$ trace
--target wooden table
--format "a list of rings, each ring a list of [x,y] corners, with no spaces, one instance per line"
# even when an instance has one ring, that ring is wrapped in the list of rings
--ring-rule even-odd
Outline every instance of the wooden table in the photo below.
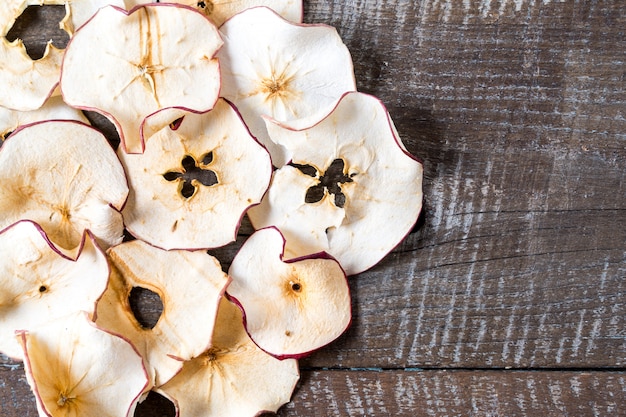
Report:
[[[302,378],[291,402],[280,410],[279,416],[626,416],[626,113],[626,3],[620,1],[492,0],[368,0],[340,1],[305,1],[305,21],[335,25],[353,55],[359,90],[381,97],[389,110],[408,149],[425,161],[425,210],[422,221],[400,246],[376,267],[350,280],[355,320],[347,333],[334,343],[301,362]],[[24,378],[22,366],[3,357],[0,361],[0,415],[10,417],[36,416],[34,402]],[[170,406],[155,396],[136,413],[142,416],[173,416]]]

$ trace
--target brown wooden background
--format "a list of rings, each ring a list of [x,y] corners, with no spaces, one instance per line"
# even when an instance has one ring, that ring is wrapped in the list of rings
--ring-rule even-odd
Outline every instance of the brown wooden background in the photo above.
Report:
[[[352,327],[341,339],[302,362],[302,378],[291,403],[281,409],[279,416],[626,416],[626,28],[626,2],[593,0],[359,0],[339,1],[305,1],[305,22],[322,22],[335,26],[352,52],[359,89],[379,96],[386,104],[408,149],[425,161],[425,214],[418,228],[376,268],[351,279],[355,317]],[[22,365],[0,358],[0,416],[36,416],[34,401],[24,380]],[[138,411],[137,416],[173,416],[164,400],[152,398]],[[226,263],[237,245],[219,252]]]

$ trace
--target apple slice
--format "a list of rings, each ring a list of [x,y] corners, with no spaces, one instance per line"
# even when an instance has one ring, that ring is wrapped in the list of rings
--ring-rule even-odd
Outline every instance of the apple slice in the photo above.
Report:
[[[278,360],[264,352],[256,346],[245,332],[241,311],[234,305],[223,298],[219,307],[212,348],[198,357],[185,363],[180,373],[156,391],[172,400],[176,406],[178,416],[211,417],[238,417],[259,415],[263,412],[275,412],[289,400],[299,378],[298,365],[295,359]]]
[[[159,387],[179,371],[183,361],[199,355],[210,346],[218,304],[230,279],[222,270],[217,260],[204,252],[176,251],[166,251],[153,247],[142,241],[136,240],[111,248],[108,252],[111,265],[110,283],[97,307],[97,324],[130,340],[145,359],[151,385]],[[163,305],[163,311],[154,328],[143,328],[134,316],[129,303],[130,292],[135,287],[145,288],[159,295]]]
[[[100,9],[92,19],[74,34],[67,47],[61,75],[61,91],[67,103],[73,106],[97,111],[106,115],[117,126],[124,150],[129,153],[143,153],[145,132],[151,133],[179,118],[184,110],[203,112],[210,110],[217,99],[220,87],[218,60],[213,57],[223,43],[216,27],[202,14],[188,7],[163,3],[145,5],[133,9],[130,13],[118,8],[108,7]]]
[[[42,57],[37,60],[32,60],[28,55],[22,41],[18,39],[12,42],[7,41],[6,36],[16,20],[28,6],[27,0],[1,0],[0,5],[0,63],[0,86],[0,106],[16,110],[27,111],[39,108],[53,92],[58,83],[60,66],[63,56],[63,50],[55,47],[49,41]]]
[[[315,25],[295,24],[287,21],[266,7],[256,7],[244,11],[225,22],[220,28],[225,43],[218,54],[222,73],[222,88],[221,95],[234,103],[253,134],[268,148],[275,166],[279,167],[287,163],[280,145],[270,141],[261,115],[268,115],[278,120],[288,121],[320,113],[347,91],[354,91],[356,88],[351,55],[334,28],[326,25]]]
[[[96,238],[99,245],[105,249],[122,241],[123,233],[123,221],[119,210],[127,198],[128,188],[122,165],[103,135],[91,127],[75,121],[46,121],[24,126],[17,130],[5,141],[0,149],[0,208],[0,230],[21,219],[28,219],[38,223],[55,246],[69,257],[74,258],[80,244],[85,229],[89,229]]]
[[[168,2],[187,5],[196,8],[211,19],[218,27],[231,17],[245,10],[253,7],[264,6],[272,9],[285,19],[297,23],[301,23],[303,16],[303,7],[302,0],[172,0]]]
[[[27,380],[34,392],[40,416],[58,417],[75,416],[132,416],[139,397],[147,385],[147,376],[140,356],[129,342],[122,338],[107,332],[94,325],[85,314],[76,314],[56,320],[36,329],[18,333],[18,339],[23,348]]]
[[[111,0],[1,0],[0,5],[0,61],[4,62],[0,67],[0,83],[3,87],[0,91],[0,107],[6,107],[14,110],[27,111],[38,109],[49,96],[57,94],[55,89],[59,81],[62,60],[64,51],[54,46],[49,42],[42,58],[33,60],[29,57],[21,39],[10,42],[5,38],[16,20],[28,6],[65,5],[67,15],[58,25],[71,36],[75,30],[91,18],[96,11],[103,6],[112,5],[123,7],[128,7],[140,3],[150,2],[146,0]]]
[[[284,238],[276,228],[268,228],[255,232],[244,244],[233,260],[229,270],[232,281],[226,293],[243,308],[246,329],[257,345],[267,352],[279,358],[299,358],[332,342],[346,330],[351,321],[351,306],[349,289],[344,271],[336,261],[323,253],[283,262]]]
[[[84,311],[91,315],[95,312],[96,303],[106,288],[108,280],[109,270],[105,254],[98,248],[92,235],[87,231],[83,237],[76,261],[68,259],[54,249],[39,226],[29,221],[20,221],[0,232],[0,288],[0,351],[15,359],[22,360],[22,350],[14,336],[16,330],[25,330],[34,328],[47,322],[74,312]]]
[[[129,198],[122,212],[127,229],[135,236],[164,249],[184,248],[195,249],[220,247],[235,240],[242,216],[247,208],[260,202],[269,185],[272,169],[269,154],[250,134],[245,125],[230,104],[220,98],[213,110],[204,114],[189,114],[173,129],[166,127],[147,140],[144,154],[127,154],[120,149],[118,153],[128,175],[130,187]]]
[[[73,108],[65,104],[60,96],[50,97],[39,109],[28,111],[21,111],[0,107],[0,141],[1,141],[20,126],[46,120],[74,120],[89,124],[88,120],[81,111]]]
[[[293,162],[275,172],[272,184],[262,203],[252,208],[248,213],[254,228],[261,228],[274,225],[285,234],[287,257],[296,257],[325,250],[338,260],[349,275],[360,273],[376,264],[407,235],[416,222],[422,206],[422,164],[407,152],[399,137],[391,119],[382,103],[375,97],[360,93],[347,93],[338,103],[335,109],[320,122],[314,123],[312,118],[296,121],[290,124],[268,121],[267,126],[272,139],[287,150],[286,154]]]

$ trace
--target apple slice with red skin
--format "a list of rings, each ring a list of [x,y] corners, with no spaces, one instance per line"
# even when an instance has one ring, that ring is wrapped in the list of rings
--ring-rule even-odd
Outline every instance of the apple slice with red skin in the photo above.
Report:
[[[148,0],[95,0],[1,0],[0,5],[0,60],[4,63],[0,68],[0,84],[4,86],[0,91],[0,107],[4,107],[14,110],[26,111],[35,110],[42,106],[49,96],[59,94],[56,90],[59,80],[64,50],[53,46],[50,40],[47,45],[44,54],[41,58],[34,60],[29,57],[22,41],[18,39],[12,42],[7,41],[6,36],[16,20],[28,6],[66,5],[66,16],[58,25],[71,37],[75,30],[87,21],[99,9],[104,6],[113,5],[123,8],[149,2]]]
[[[278,358],[300,358],[332,342],[346,330],[351,321],[351,310],[350,293],[345,273],[337,261],[323,253],[287,261],[283,260],[285,240],[277,228],[266,228],[255,232],[244,244],[233,260],[229,270],[232,281],[227,290],[229,297],[239,304],[244,312],[246,330],[259,347]]]
[[[351,55],[334,27],[317,24],[293,24],[266,7],[255,7],[244,11],[226,21],[220,28],[225,43],[217,55],[220,60],[222,79],[221,95],[235,104],[252,133],[269,150],[274,165],[280,167],[286,163],[282,147],[270,140],[261,115],[267,115],[277,120],[288,121],[324,112],[346,91],[355,91],[356,87]]]
[[[298,364],[295,359],[280,360],[268,354],[255,345],[244,329],[242,314],[239,308],[223,297],[218,311],[212,347],[201,355],[185,363],[181,371],[167,383],[161,387],[157,391],[174,402],[178,416],[211,417],[239,417],[256,416],[264,412],[275,412],[289,400],[299,378]]]
[[[255,229],[274,225],[286,236],[286,257],[297,257],[324,250],[339,261],[349,275],[355,275],[375,265],[405,238],[417,221],[422,205],[422,164],[406,150],[386,109],[379,99],[366,94],[353,92],[345,94],[337,103],[334,109],[321,120],[311,117],[287,123],[267,119],[267,127],[273,141],[283,146],[291,163],[275,171],[271,186],[261,204],[250,209],[247,213]]]
[[[128,188],[122,165],[104,136],[92,127],[73,121],[44,121],[21,127],[5,140],[0,150],[0,209],[0,228],[4,228],[19,220],[26,219],[37,222],[57,249],[74,259],[85,229],[89,229],[103,249],[121,242],[123,235],[123,220],[119,211],[127,198]]]
[[[96,303],[106,288],[108,282],[109,270],[105,254],[98,248],[94,237],[87,231],[83,236],[76,260],[70,259],[55,250],[40,227],[35,223],[28,221],[19,221],[0,232],[0,288],[0,352],[18,360],[22,360],[22,350],[14,336],[16,330],[26,330],[40,326],[47,322],[74,312],[84,311],[91,315],[95,313]]]
[[[121,337],[103,330],[89,320],[86,313],[78,313],[58,319],[36,329],[20,332],[17,336],[24,352],[26,377],[35,395],[39,416],[58,417],[98,416],[103,417],[132,416],[138,400],[148,383],[147,375],[141,357],[130,343]]]
[[[119,149],[118,154],[127,172],[130,188],[128,200],[122,212],[126,227],[134,236],[164,249],[197,249],[221,247],[235,240],[244,212],[251,206],[260,202],[269,185],[272,173],[272,166],[269,154],[251,135],[235,109],[225,100],[219,99],[212,111],[202,114],[188,114],[172,129],[167,127],[154,134],[146,143],[146,148],[142,154],[127,154]]]
[[[209,19],[194,9],[185,6],[166,3],[159,3],[136,7],[129,12],[110,6],[101,9],[75,33],[67,46],[62,68],[60,86],[65,101],[75,107],[97,111],[107,116],[116,126],[120,135],[122,148],[129,153],[143,153],[144,139],[181,116],[185,110],[205,112],[211,109],[218,97],[220,88],[219,65],[215,55],[223,43],[216,28]]]
[[[141,240],[135,240],[113,247],[108,251],[111,267],[110,284],[98,304],[96,324],[104,328],[122,335],[133,343],[144,358],[152,386],[159,386],[166,382],[180,370],[183,362],[201,354],[210,346],[219,302],[230,280],[215,258],[202,251],[193,252],[180,250],[166,251],[149,245]],[[153,328],[145,328],[136,319],[130,307],[129,298],[131,291],[136,287],[147,289],[159,295],[164,310]]]

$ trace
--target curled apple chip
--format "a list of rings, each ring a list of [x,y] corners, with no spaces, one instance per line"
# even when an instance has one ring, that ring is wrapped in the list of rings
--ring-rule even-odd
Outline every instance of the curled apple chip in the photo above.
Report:
[[[360,93],[347,93],[338,103],[335,109],[319,123],[303,127],[309,120],[294,122],[292,126],[269,121],[267,126],[273,140],[285,147],[291,163],[275,172],[272,184],[262,203],[247,212],[255,229],[274,225],[285,235],[287,257],[294,257],[325,250],[338,260],[349,275],[357,274],[375,265],[403,239],[416,222],[422,206],[422,164],[407,152],[399,137],[391,119],[382,103],[374,97]]]
[[[149,0],[71,0],[3,0],[0,4],[0,28],[2,32],[0,42],[0,60],[3,64],[0,68],[0,84],[4,86],[0,91],[0,106],[16,110],[26,111],[38,109],[50,95],[54,95],[55,89],[59,81],[62,60],[64,51],[48,42],[43,56],[36,60],[31,59],[28,55],[22,41],[18,39],[12,42],[7,41],[6,36],[16,20],[28,6],[66,5],[66,16],[58,25],[71,36],[75,30],[91,18],[96,11],[103,6],[112,5],[127,8],[138,3],[144,3]]]
[[[138,399],[147,384],[147,377],[141,358],[132,345],[122,338],[107,332],[94,325],[85,314],[74,314],[51,322],[36,329],[18,333],[18,339],[23,348],[25,367],[27,379],[35,395],[40,416],[58,417],[75,416],[132,416]]]
[[[217,260],[204,252],[176,251],[166,251],[151,246],[140,240],[134,240],[109,249],[108,253],[111,265],[110,283],[97,307],[97,324],[130,340],[146,361],[151,384],[157,387],[163,384],[179,371],[183,361],[199,355],[207,349],[210,345],[219,302],[230,279],[222,270]],[[154,328],[143,328],[134,316],[129,303],[130,292],[135,287],[145,288],[159,295],[163,305],[163,311]]]
[[[30,3],[26,0],[3,0],[0,4],[0,77],[0,106],[16,110],[27,111],[39,108],[53,92],[58,83],[60,66],[63,56],[63,50],[55,47],[49,41],[41,59],[34,60],[29,57],[21,40],[17,39],[12,42],[7,41],[6,36],[16,20]]]
[[[78,256],[75,261],[67,258],[55,251],[38,225],[28,221],[20,221],[0,232],[0,288],[0,351],[15,359],[22,360],[22,350],[14,335],[16,330],[25,330],[37,327],[47,322],[74,312],[83,311],[93,315],[97,301],[107,286],[109,271],[105,255],[97,246],[92,235],[88,231],[83,237]]]
[[[88,125],[89,121],[80,110],[75,109],[65,104],[60,96],[50,97],[39,109],[28,111],[11,110],[0,106],[0,141],[14,131],[20,126],[46,120],[73,120],[82,122]]]
[[[253,7],[264,6],[272,9],[285,19],[297,23],[301,23],[303,16],[303,7],[302,0],[172,0],[173,3],[182,4],[194,7],[208,16],[218,27],[231,17],[245,10]]]
[[[332,342],[346,330],[351,321],[351,311],[350,294],[345,273],[336,261],[323,253],[283,262],[284,238],[276,228],[267,228],[255,232],[244,244],[233,260],[229,272],[232,282],[226,291],[244,310],[246,329],[257,345],[267,352],[279,358],[301,357]]]
[[[127,154],[122,151],[118,153],[128,175],[130,187],[129,198],[122,212],[127,229],[138,238],[165,249],[181,248],[186,249],[216,248],[235,240],[241,218],[247,208],[260,202],[269,185],[272,169],[269,154],[251,135],[235,110],[225,101],[220,99],[212,111],[204,114],[187,114],[175,130],[167,127],[158,132],[148,140],[143,154]]]
[[[146,5],[132,9],[130,13],[114,7],[106,7],[99,10],[92,19],[74,34],[67,47],[61,75],[61,91],[67,103],[73,106],[97,111],[106,115],[117,126],[124,150],[129,153],[143,153],[144,127],[153,132],[179,118],[183,109],[201,112],[210,110],[217,99],[220,87],[218,61],[214,57],[222,42],[216,27],[202,14],[187,7],[163,3]]]
[[[119,211],[127,197],[128,187],[121,163],[103,135],[91,127],[75,121],[45,121],[22,127],[7,138],[0,149],[0,212],[0,229],[22,219],[28,219],[38,223],[56,247],[70,257],[75,258],[73,254],[79,246],[85,229],[89,229],[97,239],[99,245],[105,249],[122,241],[123,233],[123,220]]]
[[[222,88],[221,95],[234,103],[253,134],[268,148],[275,166],[280,167],[286,162],[281,146],[270,140],[261,115],[268,115],[277,120],[288,121],[316,114],[334,103],[343,93],[356,89],[351,55],[336,31],[332,26],[296,24],[286,21],[267,7],[257,7],[246,10],[226,21],[220,29],[224,39],[224,47],[218,52],[222,74]]]
[[[288,402],[299,378],[298,365],[295,359],[278,360],[264,352],[255,345],[246,333],[243,324],[241,311],[223,297],[219,307],[212,348],[201,355],[185,363],[180,373],[157,391],[174,401],[179,416],[210,417],[236,417],[255,416],[263,412],[275,412],[284,404]]]

